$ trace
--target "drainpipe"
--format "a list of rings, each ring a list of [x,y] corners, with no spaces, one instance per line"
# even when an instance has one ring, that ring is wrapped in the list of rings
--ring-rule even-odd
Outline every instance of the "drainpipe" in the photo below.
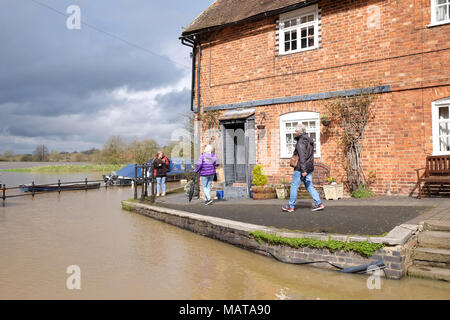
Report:
[[[201,60],[202,50],[201,45],[198,40],[197,42],[198,46],[198,56],[197,77],[197,107],[196,111],[199,116],[200,114],[201,99],[200,88],[200,76],[201,64]],[[194,150],[195,158],[196,159],[200,156],[201,152],[201,145],[202,127],[202,123],[201,121],[197,121],[197,141],[196,146]]]
[[[198,43],[198,58],[197,77],[197,111],[199,114],[200,110],[200,76],[201,62],[202,50],[201,45],[202,44]]]
[[[201,47],[197,35],[190,35],[192,36],[180,37],[182,44],[192,48],[192,71],[191,94],[191,112],[198,113],[200,109],[200,78],[201,56]],[[198,136],[191,141],[196,140],[194,144],[194,160],[198,157],[200,153],[201,129],[201,125],[200,121],[194,121],[197,125],[196,131]],[[196,72],[197,68],[197,108],[194,107],[195,101],[195,88]],[[198,57],[198,65],[196,69],[196,65],[197,55]]]
[[[186,46],[192,48],[192,54],[191,52],[192,62],[192,70],[191,91],[191,111],[194,111],[195,88],[195,79],[196,59],[196,53],[197,51],[195,37],[191,38],[183,37],[181,37],[181,43]]]

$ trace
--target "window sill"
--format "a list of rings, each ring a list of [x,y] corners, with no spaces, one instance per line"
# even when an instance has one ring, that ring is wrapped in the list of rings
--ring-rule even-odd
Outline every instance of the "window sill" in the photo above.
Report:
[[[450,151],[448,152],[440,152],[434,153],[434,151],[432,155],[435,156],[445,156],[450,155]]]
[[[429,28],[432,28],[433,27],[445,25],[450,24],[450,19],[449,21],[445,21],[434,23],[432,23],[426,26]]]
[[[304,52],[305,52],[309,51],[314,50],[322,48],[318,46],[309,48],[306,49],[300,50],[284,53],[278,52],[278,56],[286,56],[299,53]]]

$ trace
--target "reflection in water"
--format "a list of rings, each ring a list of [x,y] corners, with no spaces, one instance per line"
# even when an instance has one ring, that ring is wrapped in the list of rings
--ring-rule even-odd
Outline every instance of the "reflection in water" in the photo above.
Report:
[[[450,284],[418,279],[382,280],[382,290],[369,290],[366,286],[367,276],[343,274],[306,266],[299,266],[281,263],[269,258],[150,219],[121,209],[119,201],[133,197],[132,188],[111,188],[98,190],[43,194],[33,199],[29,198],[11,199],[0,210],[0,299],[203,299],[404,299],[427,298],[450,299]],[[81,290],[66,290],[66,268],[70,265],[78,265],[81,269]],[[11,173],[1,179],[18,179]],[[51,179],[47,175],[40,179]]]

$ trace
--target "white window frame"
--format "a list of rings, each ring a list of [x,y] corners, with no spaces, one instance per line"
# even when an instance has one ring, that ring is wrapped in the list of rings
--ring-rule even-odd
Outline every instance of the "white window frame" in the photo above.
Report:
[[[315,151],[314,158],[320,158],[321,156],[320,131],[321,127],[320,118],[320,114],[316,112],[305,111],[295,112],[285,114],[280,117],[280,158],[289,158],[293,155],[287,152],[286,139],[286,130],[285,124],[288,122],[293,122],[316,121],[315,130],[307,130],[307,132],[312,132],[316,133],[316,138]]]
[[[433,155],[450,155],[450,151],[440,151],[440,147],[439,124],[439,108],[442,107],[448,107],[450,110],[450,98],[447,98],[443,99],[432,102],[432,128],[433,150]]]
[[[280,15],[279,26],[279,54],[283,55],[317,49],[319,40],[319,22],[318,5],[316,4]],[[305,48],[301,48],[301,29],[310,26],[314,26],[314,46]],[[297,33],[297,49],[293,50],[285,51],[285,31],[291,31],[296,29]],[[314,21],[300,24],[300,18],[309,15],[314,13]],[[289,27],[285,28],[283,23],[293,19],[297,19],[297,25],[293,27]]]
[[[429,26],[436,26],[440,25],[449,24],[450,22],[450,17],[449,17],[445,20],[441,21],[437,21],[436,16],[437,12],[436,11],[437,5],[438,7],[437,0],[430,0],[431,2],[430,8],[431,10],[431,22]],[[450,3],[445,4],[447,5],[448,15],[450,11]]]

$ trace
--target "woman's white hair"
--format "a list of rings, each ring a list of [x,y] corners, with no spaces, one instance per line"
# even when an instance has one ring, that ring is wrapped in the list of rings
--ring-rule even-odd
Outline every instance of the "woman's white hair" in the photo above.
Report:
[[[213,148],[212,146],[208,144],[205,148],[204,151],[206,153],[212,153],[213,149]]]
[[[305,125],[301,123],[299,123],[296,128],[296,131],[300,132],[302,135],[302,133],[306,133],[306,129],[307,129]]]

